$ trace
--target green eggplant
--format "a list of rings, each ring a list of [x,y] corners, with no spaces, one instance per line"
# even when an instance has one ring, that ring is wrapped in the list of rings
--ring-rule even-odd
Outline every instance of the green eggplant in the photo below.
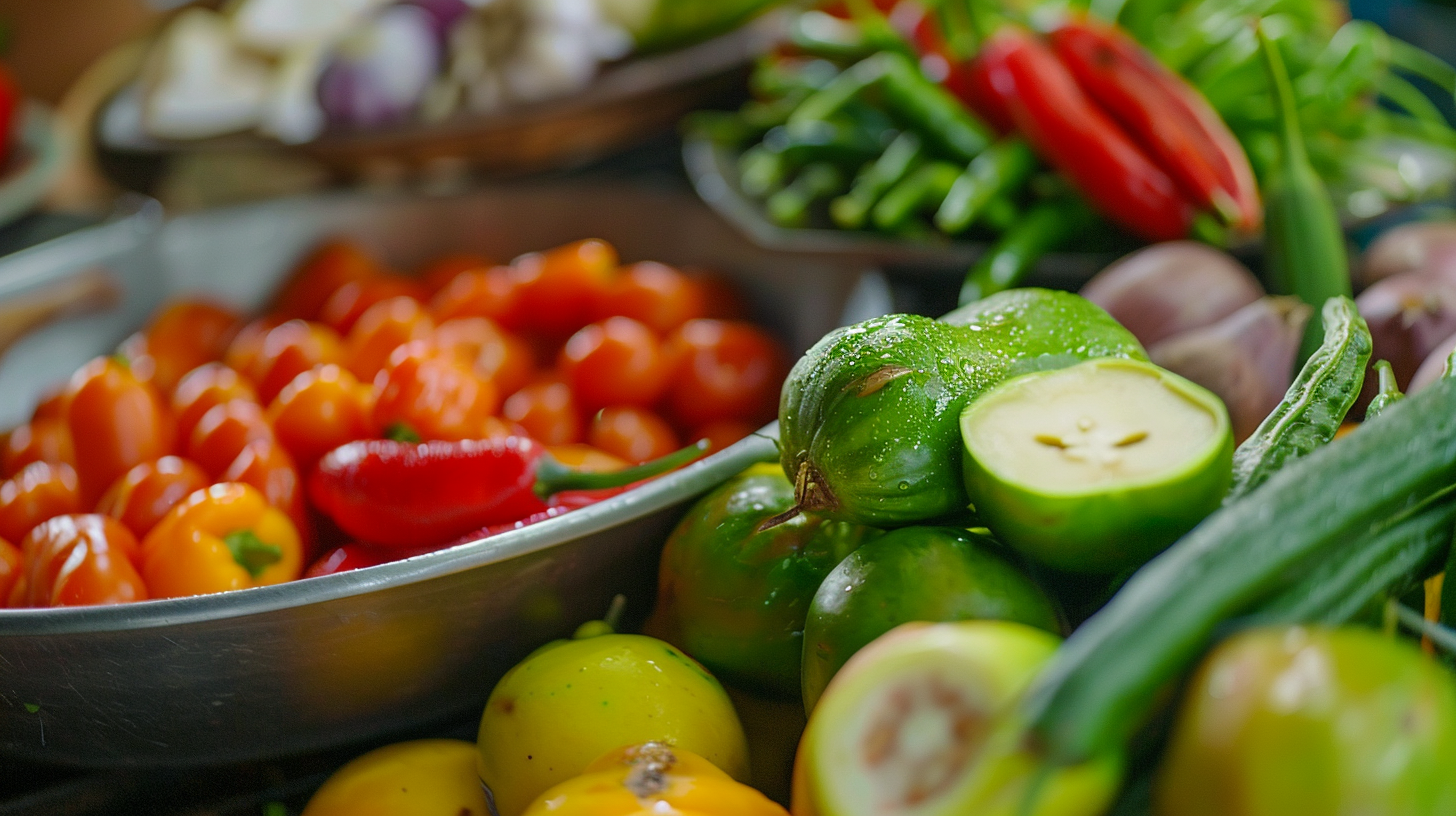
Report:
[[[755,531],[762,521],[794,505],[794,491],[776,464],[753,466],[697,502],[669,536],[660,564],[658,605],[650,628],[694,657],[725,682],[746,691],[779,698],[798,699],[803,628],[810,602],[826,575],[865,542],[881,535],[880,530],[804,514],[764,532]]]
[[[951,313],[940,321],[906,314],[883,317],[838,330],[825,337],[796,364],[783,388],[780,406],[780,459],[798,502],[784,516],[802,511],[873,526],[898,526],[936,519],[966,510],[969,502],[962,478],[959,415],[972,399],[1013,376],[1065,367],[1084,360],[1111,357],[1147,360],[1136,339],[1096,305],[1074,294],[1037,289],[1006,291]]]
[[[1010,561],[990,535],[950,527],[911,527],[895,530],[859,548],[836,567],[817,590],[805,621],[802,678],[805,709],[811,712],[829,682],[851,656],[877,638],[904,623],[1003,619],[1059,634],[1063,629],[1057,609],[1037,584]]]

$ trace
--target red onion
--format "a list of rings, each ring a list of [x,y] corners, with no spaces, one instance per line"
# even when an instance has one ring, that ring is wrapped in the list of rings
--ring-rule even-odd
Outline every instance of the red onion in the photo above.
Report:
[[[1456,333],[1435,345],[1433,350],[1419,368],[1412,379],[1407,392],[1412,394],[1416,393],[1440,379],[1445,374],[1447,363],[1451,356],[1456,350]]]
[[[1397,274],[1422,271],[1456,279],[1456,221],[1432,221],[1406,224],[1385,232],[1367,250],[1360,265],[1360,281],[1367,286]]]
[[[1230,255],[1203,244],[1187,240],[1154,245],[1133,253],[1107,267],[1084,287],[1080,294],[1104,308],[1147,347],[1187,331],[1212,325],[1254,302],[1264,295],[1264,290],[1246,267]]]
[[[435,34],[435,17],[415,5],[396,5],[384,10],[341,44],[321,76],[318,90],[321,105],[330,123],[366,127],[396,123],[407,120],[413,115],[438,71],[441,61],[441,45]]]
[[[1180,334],[1151,347],[1148,351],[1153,362],[1209,389],[1219,396],[1228,407],[1236,437],[1240,442],[1250,436],[1281,401],[1293,382],[1295,362],[1305,326],[1314,310],[1294,297],[1264,297],[1213,325]]]
[[[1406,388],[1420,366],[1442,341],[1456,332],[1456,275],[1449,279],[1430,272],[1407,272],[1385,278],[1364,291],[1357,300],[1360,312],[1370,326],[1374,347],[1372,359],[1390,361],[1399,385]]]

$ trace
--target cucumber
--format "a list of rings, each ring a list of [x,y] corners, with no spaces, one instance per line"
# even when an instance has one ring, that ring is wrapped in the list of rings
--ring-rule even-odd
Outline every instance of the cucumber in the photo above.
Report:
[[[1305,364],[1283,400],[1235,453],[1233,483],[1225,499],[1226,504],[1243,497],[1261,485],[1292,460],[1302,457],[1332,441],[1361,392],[1366,368],[1373,346],[1370,332],[1353,301],[1346,297],[1334,297],[1326,301],[1322,310],[1324,341]]]
[[[1066,765],[1126,744],[1165,686],[1189,669],[1211,643],[1223,622],[1251,612],[1292,585],[1349,541],[1402,522],[1456,480],[1456,379],[1447,378],[1386,410],[1380,421],[1318,450],[1274,475],[1264,487],[1214,514],[1199,527],[1137,573],[1114,599],[1071,637],[1029,696],[1024,710],[1050,761]]]
[[[1006,292],[948,315],[942,322],[911,315],[887,316],[831,332],[796,363],[784,386],[780,404],[781,462],[796,491],[796,509],[871,526],[899,526],[938,518],[966,510],[969,502],[961,475],[960,413],[970,400],[1012,376],[1064,367],[1088,359],[1111,357],[1147,360],[1137,340],[1096,305],[1069,293],[1030,289]]]

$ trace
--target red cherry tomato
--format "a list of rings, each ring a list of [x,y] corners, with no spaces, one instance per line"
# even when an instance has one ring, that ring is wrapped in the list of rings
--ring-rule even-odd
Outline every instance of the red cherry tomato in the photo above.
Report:
[[[300,466],[307,470],[330,450],[370,434],[369,409],[362,397],[360,382],[347,370],[335,364],[315,368],[296,377],[269,407],[268,414],[278,440]]]
[[[671,453],[680,447],[676,434],[664,419],[648,410],[625,406],[603,408],[593,419],[588,437],[589,445],[632,463],[642,463]]]
[[[240,371],[250,378],[256,387],[261,403],[270,403],[285,386],[301,373],[320,365],[345,363],[345,353],[343,342],[336,332],[322,324],[292,319],[270,330],[264,338],[260,352],[250,369]]]
[[[408,297],[422,303],[428,296],[425,288],[418,281],[400,276],[388,276],[346,283],[334,292],[321,308],[319,320],[342,335],[347,335],[364,312],[376,304],[397,297]]]
[[[0,448],[0,466],[7,477],[14,475],[26,466],[34,462],[42,462],[75,464],[75,454],[70,432],[64,419],[38,418],[16,428],[6,437],[4,446]]]
[[[389,365],[375,380],[374,391],[373,425],[377,432],[389,434],[392,429],[407,429],[423,440],[462,440],[479,438],[487,419],[494,415],[499,405],[499,394],[492,382],[478,375],[469,367],[425,341],[415,341],[399,348],[390,356]]]
[[[26,466],[12,478],[0,484],[0,538],[10,541],[20,541],[36,526],[56,516],[82,512],[77,474],[70,465],[36,462]]]
[[[599,240],[584,240],[542,253],[523,256],[514,265],[520,284],[520,309],[528,329],[556,339],[566,337],[591,321],[595,308],[611,282],[618,265],[618,254],[611,245]]]
[[[667,402],[675,419],[687,427],[695,427],[729,419],[763,424],[776,416],[779,393],[788,368],[784,353],[773,338],[751,324],[716,320],[694,320],[686,324],[671,336],[666,343],[670,374]]]
[[[305,504],[303,483],[294,461],[275,439],[259,439],[248,443],[220,476],[218,481],[246,484],[258,490],[271,506],[287,514],[295,527],[305,551],[306,556],[312,552],[316,538]]]
[[[74,446],[83,507],[90,509],[111,484],[134,465],[171,454],[175,430],[171,419],[154,389],[141,381],[123,364],[111,358],[98,358],[77,371],[71,380],[67,423]]]
[[[437,293],[443,290],[461,274],[466,272],[488,270],[498,265],[484,256],[470,253],[456,253],[440,257],[420,270],[419,275],[420,281],[424,288],[431,293]]]
[[[68,400],[68,387],[63,384],[58,387],[52,388],[38,403],[32,414],[32,421],[38,419],[53,419],[65,422]]]
[[[199,420],[213,407],[235,400],[258,403],[257,394],[251,383],[234,370],[221,363],[210,363],[199,367],[188,373],[173,392],[172,401],[172,411],[176,419],[178,439],[188,441]]]
[[[740,420],[723,420],[709,423],[700,427],[689,436],[692,441],[707,439],[710,444],[710,451],[717,452],[725,449],[756,432],[760,426]]]
[[[565,445],[579,442],[583,437],[583,422],[570,387],[560,382],[548,381],[525,386],[506,400],[503,409],[503,417],[520,425],[531,438],[548,445]]]
[[[397,297],[376,304],[364,312],[355,325],[348,338],[346,359],[350,370],[362,381],[372,381],[377,374],[384,369],[393,351],[405,343],[430,337],[436,327],[433,320],[417,300],[406,297]]]
[[[263,408],[256,403],[244,400],[234,400],[210,408],[198,422],[189,438],[187,449],[187,457],[198,464],[211,476],[219,479],[249,443],[259,441],[277,441],[274,432],[267,420]]]
[[[661,335],[665,335],[689,320],[707,316],[703,288],[695,280],[675,269],[656,262],[643,262],[627,267],[607,286],[598,309],[598,320],[616,316],[629,317],[642,323]]]
[[[356,244],[348,240],[340,239],[320,245],[298,265],[276,302],[273,312],[284,319],[317,319],[323,306],[340,287],[350,282],[378,277],[386,274],[385,270]]]
[[[144,365],[150,368],[150,380],[163,395],[170,395],[182,377],[198,366],[221,359],[241,324],[240,316],[230,310],[204,301],[185,300],[171,304],[156,315],[147,329],[123,352],[139,374]]]
[[[494,267],[486,270],[474,269],[461,272],[433,297],[430,307],[436,319],[442,322],[464,317],[484,317],[513,330],[521,329],[524,323],[521,310],[521,277],[511,267]]]
[[[264,342],[270,331],[285,322],[273,317],[263,317],[245,324],[234,337],[224,354],[223,361],[228,367],[250,376],[262,351]]]
[[[75,606],[124,603],[148,599],[147,590],[136,568],[141,546],[133,534],[119,521],[103,515],[61,515],[36,526],[26,537],[21,546],[27,566],[12,596],[18,606],[31,607]]]
[[[561,354],[559,367],[580,403],[589,410],[611,405],[651,406],[660,399],[667,385],[668,372],[657,337],[649,328],[631,318],[616,317],[582,328],[568,340]]]
[[[195,463],[180,457],[169,456],[135,466],[113,484],[99,502],[97,509],[99,513],[121,521],[140,541],[174,507],[195,491],[209,487],[211,481],[201,467]]]

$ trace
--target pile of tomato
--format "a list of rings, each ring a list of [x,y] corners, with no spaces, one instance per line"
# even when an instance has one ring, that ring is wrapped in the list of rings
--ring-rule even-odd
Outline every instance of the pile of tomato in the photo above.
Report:
[[[90,361],[5,438],[0,455],[0,599],[12,607],[84,605],[195,595],[277,583],[380,563],[452,543],[424,541],[408,552],[350,539],[307,499],[307,477],[327,453],[357,440],[383,438],[409,443],[530,437],[562,464],[608,472],[667,454],[689,440],[708,439],[715,450],[733,443],[773,418],[788,360],[782,347],[764,331],[743,320],[739,295],[719,279],[650,262],[622,266],[613,246],[588,239],[501,265],[474,255],[447,255],[411,276],[394,273],[350,241],[330,241],[304,259],[268,314],[250,321],[223,307],[198,300],[175,301],[109,356]]]

